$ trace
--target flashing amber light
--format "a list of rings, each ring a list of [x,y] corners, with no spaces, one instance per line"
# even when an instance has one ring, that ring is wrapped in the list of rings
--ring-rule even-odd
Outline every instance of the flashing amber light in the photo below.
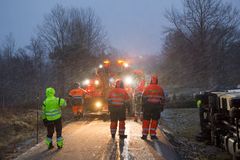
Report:
[[[123,64],[125,62],[122,60],[118,60],[117,63],[119,64]]]
[[[111,62],[109,60],[105,60],[104,63],[105,64],[109,64]]]

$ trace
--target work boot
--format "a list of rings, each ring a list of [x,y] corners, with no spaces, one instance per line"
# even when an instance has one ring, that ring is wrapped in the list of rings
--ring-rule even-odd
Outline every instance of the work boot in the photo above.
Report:
[[[63,147],[63,138],[62,137],[58,137],[57,140],[57,145],[58,149],[64,148]]]
[[[158,137],[156,135],[152,135],[151,138],[153,140],[158,140]]]
[[[48,150],[50,150],[54,148],[53,143],[52,145],[52,141],[48,146]]]
[[[114,140],[115,138],[115,134],[113,134],[111,135]]]
[[[147,139],[147,135],[142,135],[141,139],[146,140]]]
[[[127,135],[119,135],[120,139],[123,139],[127,138]]]

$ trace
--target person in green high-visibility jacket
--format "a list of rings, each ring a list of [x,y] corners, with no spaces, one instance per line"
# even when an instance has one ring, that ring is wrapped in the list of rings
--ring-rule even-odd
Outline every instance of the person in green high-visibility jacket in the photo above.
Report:
[[[52,142],[52,138],[54,133],[54,128],[56,129],[57,139],[57,146],[59,149],[63,147],[62,127],[62,123],[61,119],[62,115],[61,112],[61,108],[66,106],[67,105],[65,100],[62,98],[55,97],[55,89],[51,87],[50,87],[46,89],[46,98],[43,102],[42,109],[42,117],[45,127],[46,125],[47,131],[47,136],[45,142],[48,146],[48,149],[52,149],[54,147]]]
[[[198,108],[200,108],[202,104],[202,100],[198,99],[196,103]]]

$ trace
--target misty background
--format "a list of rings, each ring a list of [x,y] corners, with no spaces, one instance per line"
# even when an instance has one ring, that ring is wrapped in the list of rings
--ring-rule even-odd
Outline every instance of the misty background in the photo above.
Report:
[[[135,61],[137,67],[144,70],[148,74],[155,73],[159,75],[161,85],[171,93],[181,90],[189,90],[188,94],[201,90],[210,90],[222,88],[230,88],[239,84],[239,41],[239,0],[192,0],[174,0],[162,1],[156,0],[151,2],[135,0],[114,1],[109,0],[101,1],[94,0],[48,1],[36,1],[24,0],[22,1],[1,1],[0,12],[1,23],[0,28],[0,71],[1,75],[0,84],[1,106],[33,106],[36,102],[36,97],[43,97],[45,87],[50,85],[55,87],[60,95],[64,96],[72,83],[92,74],[94,68],[106,58],[126,56]],[[143,57],[138,59],[139,55]]]

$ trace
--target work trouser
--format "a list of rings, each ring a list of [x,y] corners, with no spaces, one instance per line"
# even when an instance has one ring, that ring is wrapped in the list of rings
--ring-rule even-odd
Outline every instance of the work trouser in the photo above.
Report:
[[[149,128],[150,130],[150,135],[152,136],[156,136],[156,132],[158,124],[158,120],[160,119],[160,115],[161,109],[159,106],[153,105],[144,105],[143,108],[143,118],[142,129],[142,133],[145,137],[146,136],[149,134]]]
[[[83,113],[83,106],[81,105],[82,106],[79,105],[77,106],[72,106],[72,110],[75,116],[76,115],[80,113]]]
[[[110,112],[110,121],[111,119],[110,130],[112,135],[115,135],[117,130],[118,122],[119,120],[119,135],[124,135],[125,131],[125,127],[126,113],[125,107],[111,107],[109,108]]]
[[[83,113],[83,105],[84,101],[82,97],[80,96],[81,97],[77,96],[73,96],[70,102],[72,107],[72,112],[73,110],[74,115],[78,115],[79,113]]]
[[[47,123],[46,125],[47,129],[47,133],[46,144],[49,145],[52,143],[52,139],[54,132],[54,130],[56,130],[57,140],[57,145],[61,147],[62,147],[63,143],[62,132],[62,122],[60,117],[59,119],[51,121],[47,121],[46,123]]]

